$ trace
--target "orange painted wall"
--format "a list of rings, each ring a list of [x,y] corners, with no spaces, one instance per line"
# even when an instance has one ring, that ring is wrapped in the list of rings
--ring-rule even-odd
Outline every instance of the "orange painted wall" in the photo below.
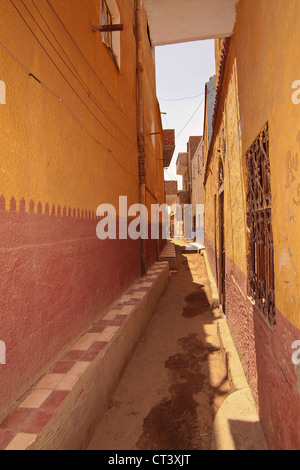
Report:
[[[125,26],[121,43],[121,71],[118,70],[100,34],[92,32],[92,24],[98,24],[100,1],[86,1],[74,0],[70,9],[68,2],[63,1],[39,2],[38,7],[47,22],[47,26],[33,5],[27,2],[29,12],[20,4],[16,2],[17,7],[37,38],[37,40],[9,1],[4,0],[1,4],[1,37],[4,44],[28,69],[64,101],[59,100],[27,74],[8,54],[1,50],[1,79],[5,81],[7,88],[7,105],[1,107],[1,121],[3,125],[2,147],[6,153],[1,166],[1,191],[7,199],[13,195],[17,200],[21,199],[39,201],[93,210],[103,201],[116,203],[118,194],[128,194],[129,202],[138,200],[138,168],[137,163],[135,41],[132,24],[134,15],[133,1],[119,2],[121,16]],[[41,28],[56,49],[55,51],[39,28]],[[19,34],[12,34],[12,24],[14,30]],[[49,5],[53,6],[58,18]]]
[[[116,0],[124,28],[121,34],[120,69],[116,64],[100,33],[92,33],[92,26],[99,24],[100,0],[43,0],[35,1],[3,0],[0,4],[0,79],[6,83],[6,105],[0,105],[1,138],[0,161],[0,265],[2,276],[0,284],[0,337],[7,345],[7,365],[0,368],[1,393],[0,402],[0,416],[5,415],[13,403],[47,368],[57,353],[77,338],[94,319],[104,314],[105,309],[140,273],[140,241],[100,241],[96,236],[96,208],[103,203],[113,204],[118,211],[119,196],[128,196],[128,206],[139,202],[139,178],[137,136],[137,94],[135,13],[133,0]],[[145,12],[142,44],[144,49],[145,125],[147,132],[153,120],[155,129],[161,130],[160,112],[155,94],[155,66],[147,33]],[[156,150],[147,142],[147,181],[151,192],[157,192],[158,201],[163,202],[162,137],[156,136]],[[149,263],[156,260],[156,245],[149,247]]]

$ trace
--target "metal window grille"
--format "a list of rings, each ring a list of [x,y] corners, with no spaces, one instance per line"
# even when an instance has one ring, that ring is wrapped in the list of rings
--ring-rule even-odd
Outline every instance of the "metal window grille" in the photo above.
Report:
[[[247,186],[247,223],[249,235],[248,272],[249,294],[255,302],[257,308],[273,328],[276,324],[275,315],[274,263],[272,220],[271,221],[272,205],[269,151],[269,128],[267,123],[264,128],[249,149],[246,155],[246,164],[248,181]]]
[[[108,7],[106,0],[102,0],[101,13],[102,11],[102,25],[109,25],[109,26],[113,24],[112,17],[111,13]],[[113,51],[112,33],[111,31],[107,31],[102,33],[105,44]]]

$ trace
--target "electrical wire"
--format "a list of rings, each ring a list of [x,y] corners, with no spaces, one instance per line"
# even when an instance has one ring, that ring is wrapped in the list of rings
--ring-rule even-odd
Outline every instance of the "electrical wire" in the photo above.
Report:
[[[129,141],[135,145],[135,141],[129,138],[127,134],[120,128],[107,113],[100,104],[90,91],[88,86],[77,70],[74,66],[71,60],[51,29],[46,20],[39,9],[34,0],[31,0],[36,9],[56,42],[61,49],[74,70],[74,72],[69,66],[58,51],[53,44],[49,39],[37,21],[22,0],[20,0],[33,20],[46,39],[62,61],[78,82],[84,90],[89,98],[104,115],[111,124],[120,131],[123,136]],[[125,122],[129,122],[128,120]]]
[[[35,0],[31,0],[32,3],[48,29],[56,42],[66,57],[74,71],[74,73],[76,73],[80,78],[78,71],[71,60],[63,47],[58,40],[50,27],[47,22],[44,16],[41,12],[39,8],[35,2]]]
[[[49,7],[60,24],[72,42],[83,59],[93,73],[100,84],[103,88],[106,93],[111,99],[113,103],[123,115],[127,120],[128,118],[126,114],[125,114],[123,110],[118,104],[114,98],[111,94],[107,89],[103,82],[98,75],[92,66],[89,62],[84,54],[81,50],[77,43],[74,39],[69,31],[61,19],[53,6],[49,0],[45,0]],[[129,124],[132,128],[137,129],[132,125],[129,121]]]
[[[177,179],[177,177],[173,172],[169,166],[167,169],[167,171],[172,175],[173,175],[174,178]]]
[[[199,105],[195,111],[189,119],[185,125],[182,129],[176,136],[176,138],[178,138],[186,128],[188,125],[192,120],[198,111],[201,107],[205,99],[206,98],[204,98]]]
[[[204,92],[202,93],[201,93],[195,96],[191,97],[182,98],[174,99],[169,99],[159,98],[160,102],[161,101],[176,102],[190,100],[197,98],[204,95],[206,93]]]
[[[124,169],[125,171],[133,176],[139,186],[139,182],[136,177],[135,173],[130,170],[122,164],[114,154],[111,149],[106,146],[93,135],[87,128],[79,119],[75,114],[68,104],[64,100],[64,99],[48,86],[41,80],[34,75],[2,42],[0,42],[0,46],[20,67],[26,72],[28,76],[34,79],[38,84],[44,88],[58,100],[68,111],[85,132],[93,139],[95,143],[102,147],[103,149],[107,151],[120,167]]]
[[[174,178],[176,178],[176,174],[175,176],[174,174],[170,167],[168,166],[169,167],[165,168],[166,171],[172,175],[173,175]]]
[[[166,173],[169,178],[171,178],[171,180],[176,181],[178,181],[177,178],[174,177],[168,170],[169,169],[165,169]]]
[[[96,120],[103,129],[121,145],[128,150],[130,150],[106,128],[103,124],[91,110],[81,97],[80,97],[76,91],[72,86],[68,80],[64,75],[47,51],[35,34],[12,0],[10,0],[12,4],[24,22],[39,44],[53,64],[58,71],[62,76],[67,83],[78,98],[88,111]],[[24,5],[23,0],[21,0],[21,1],[29,13],[32,16],[25,5]],[[52,44],[51,44],[54,49],[56,50]],[[43,31],[41,32],[45,35]],[[34,21],[36,20],[33,17]],[[48,39],[46,36],[45,37]],[[57,51],[56,52],[59,54]]]
[[[130,149],[125,145],[110,132],[103,124],[94,113],[90,110],[88,106],[76,91],[72,85],[64,75],[63,73],[49,54],[34,32],[21,13],[14,3],[13,0],[9,0],[25,24],[48,57],[54,66],[63,78],[67,83],[73,92],[88,111],[95,119],[104,130],[115,140],[121,145],[125,148],[130,151]]]
[[[197,96],[200,96],[205,95],[205,96],[195,111],[189,119],[185,125],[177,135],[176,133],[176,140],[179,137],[188,125],[196,114],[205,100],[207,96],[214,92],[214,90],[210,90],[207,94],[204,92]],[[173,100],[176,101],[178,100]]]

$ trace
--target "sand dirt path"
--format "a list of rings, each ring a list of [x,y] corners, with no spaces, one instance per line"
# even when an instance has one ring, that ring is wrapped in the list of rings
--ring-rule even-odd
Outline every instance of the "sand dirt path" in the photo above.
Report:
[[[181,242],[176,242],[178,272],[172,272],[169,284],[156,309],[147,329],[140,341],[126,369],[119,385],[106,412],[99,421],[98,427],[87,450],[210,450],[212,425],[217,411],[228,395],[229,391],[225,368],[222,360],[217,332],[218,311],[212,311],[208,302],[209,291],[204,259],[201,255],[185,252]]]

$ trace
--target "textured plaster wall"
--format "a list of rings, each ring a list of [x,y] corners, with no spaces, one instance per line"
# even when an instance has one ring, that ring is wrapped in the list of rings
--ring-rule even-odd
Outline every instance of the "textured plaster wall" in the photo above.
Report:
[[[243,153],[245,152],[267,120],[269,120],[271,177],[273,208],[272,212],[275,250],[275,280],[277,308],[296,326],[300,329],[300,303],[298,266],[300,261],[299,216],[300,207],[299,194],[300,175],[298,170],[290,164],[299,152],[299,106],[292,103],[292,83],[297,79],[299,72],[297,65],[300,57],[299,46],[298,23],[300,4],[295,0],[268,2],[256,1],[254,2],[242,2],[236,32],[240,40],[235,42],[236,52],[238,57],[239,93],[243,134],[242,137]],[[250,36],[256,39],[250,42]]]
[[[55,97],[33,79],[1,49],[1,73],[7,87],[7,105],[1,107],[2,145],[5,157],[1,166],[1,191],[8,201],[12,195],[19,201],[23,196],[26,201],[34,200],[43,204],[51,203],[94,210],[102,201],[116,203],[119,192],[128,194],[129,202],[138,199],[138,185],[134,177],[138,178],[136,131],[135,40],[132,27],[133,9],[131,2],[127,2],[127,8],[121,3],[120,8],[125,26],[121,54],[121,75],[117,69],[108,49],[104,46],[100,35],[91,32],[91,25],[99,21],[99,1],[89,0],[82,8],[82,2],[75,0],[70,9],[67,3],[59,0],[52,3],[65,28],[44,1],[40,3],[39,8],[63,49],[58,45],[34,8],[30,10],[37,21],[37,25],[26,10],[20,6],[20,12],[53,60],[49,58],[9,1],[1,1],[1,40],[27,68],[57,94],[72,110],[74,115]],[[106,149],[110,149],[118,160],[132,171],[134,176],[124,171]],[[56,52],[39,29],[38,24],[56,48]],[[99,145],[96,141],[103,143],[105,147]]]
[[[78,336],[140,273],[140,241],[100,241],[96,236],[96,208],[103,203],[113,203],[118,210],[119,195],[128,195],[128,206],[139,202],[139,180],[137,136],[136,71],[136,51],[134,1],[117,1],[124,30],[121,34],[120,71],[100,34],[92,32],[92,26],[99,24],[100,4],[99,0],[72,0],[72,7],[64,0],[41,1],[36,3],[39,11],[29,2],[16,2],[19,13],[9,0],[0,2],[1,42],[12,55],[0,47],[0,78],[6,85],[6,104],[0,106],[1,135],[0,166],[0,221],[1,307],[0,312],[1,340],[7,344],[7,365],[0,368],[1,393],[0,402],[0,416],[6,413],[16,398],[25,391],[61,350]],[[146,31],[144,27],[145,69],[143,78],[152,92],[145,104],[145,126],[149,130],[151,114],[157,130],[162,126],[155,96],[155,81],[154,63]],[[148,169],[149,183],[156,181],[158,200],[164,202],[161,136],[156,136],[157,148],[151,154]],[[150,264],[156,258],[156,245],[148,247]],[[43,83],[28,75],[29,71]]]
[[[207,214],[214,212],[214,196],[218,194],[218,166],[220,142],[223,125],[226,131],[226,156],[224,170],[226,277],[226,306],[227,320],[253,394],[256,399],[265,433],[271,448],[296,449],[300,444],[299,424],[300,393],[297,367],[292,362],[292,342],[300,338],[299,276],[298,269],[300,260],[299,229],[300,212],[299,189],[300,182],[298,160],[300,139],[299,116],[300,108],[292,102],[292,84],[298,77],[297,63],[299,63],[299,38],[297,22],[300,14],[300,3],[294,0],[283,1],[245,0],[239,2],[236,22],[229,53],[207,178],[206,188],[206,227],[210,253],[218,252],[218,226],[213,217],[208,222]],[[245,154],[267,121],[269,123],[273,234],[274,240],[276,327],[273,332],[247,298],[247,230],[245,222],[246,190]],[[217,221],[219,208],[217,203]]]

